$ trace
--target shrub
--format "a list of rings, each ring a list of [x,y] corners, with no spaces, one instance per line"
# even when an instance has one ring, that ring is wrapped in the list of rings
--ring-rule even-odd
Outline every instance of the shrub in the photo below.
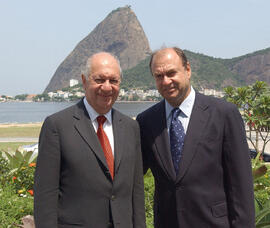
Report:
[[[7,160],[6,159],[2,157],[2,153],[0,153],[0,184],[2,184],[2,185],[8,181],[10,177],[10,170],[11,170]]]
[[[12,181],[12,185],[13,185],[16,192],[20,195],[22,195],[29,194],[33,196],[34,175],[34,174],[36,163],[30,163],[30,164],[26,166],[22,166],[21,168],[17,169],[17,171],[13,173]]]
[[[2,151],[2,153],[3,157],[7,159],[9,166],[12,169],[18,169],[31,163],[36,162],[37,156],[37,154],[34,154],[34,151],[19,151],[18,149],[15,151]]]
[[[153,205],[154,199],[153,201],[154,191],[154,179],[152,175],[151,171],[148,171],[146,175],[144,177],[145,198],[145,204],[146,216],[146,220],[147,228],[153,228]]]
[[[4,228],[15,227],[12,225],[16,224],[20,224],[21,222],[21,218],[29,214],[33,214],[33,198],[29,194],[24,197],[19,197],[15,192],[15,188],[11,185],[6,185],[8,184],[4,185],[0,185],[0,215],[1,227]]]
[[[266,228],[270,226],[270,164],[268,163],[262,162],[264,161],[260,159],[260,154],[258,154],[255,159],[252,160],[252,167],[254,183],[255,209],[256,207],[256,227],[261,228]]]

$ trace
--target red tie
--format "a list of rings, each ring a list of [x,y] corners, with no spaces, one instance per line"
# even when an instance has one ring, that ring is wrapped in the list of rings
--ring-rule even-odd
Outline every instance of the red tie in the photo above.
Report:
[[[114,158],[112,153],[112,149],[111,148],[110,143],[106,134],[103,129],[103,125],[106,120],[106,117],[102,116],[98,116],[97,118],[98,126],[97,135],[99,139],[101,145],[104,152],[104,153],[107,163],[112,179],[113,179],[114,175]]]

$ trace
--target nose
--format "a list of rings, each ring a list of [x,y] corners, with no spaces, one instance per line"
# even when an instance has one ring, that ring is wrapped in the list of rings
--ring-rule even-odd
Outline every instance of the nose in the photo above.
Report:
[[[102,85],[101,87],[103,91],[111,91],[112,89],[112,87],[109,81],[110,80],[106,80]]]
[[[162,82],[163,85],[167,85],[171,83],[171,79],[165,75],[164,76]]]

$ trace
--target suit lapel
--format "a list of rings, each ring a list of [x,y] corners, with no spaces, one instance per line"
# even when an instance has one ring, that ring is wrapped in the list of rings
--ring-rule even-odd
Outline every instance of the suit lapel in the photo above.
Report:
[[[180,162],[180,166],[178,175],[175,182],[179,182],[183,177],[185,173],[191,164],[193,158],[197,152],[197,150],[196,149],[200,139],[203,134],[203,130],[208,120],[209,116],[209,114],[207,110],[208,106],[202,101],[201,96],[201,95],[196,93],[195,101],[188,127],[187,132],[185,139],[184,147],[183,151],[183,155]]]
[[[151,122],[153,122],[152,131],[153,138],[155,139],[155,144],[157,153],[160,158],[161,161],[164,168],[164,171],[167,173],[168,177],[174,181],[176,177],[170,151],[169,138],[168,134],[166,117],[165,108],[165,100],[163,100],[157,108],[158,109],[154,110],[155,115],[152,121],[151,119]]]
[[[116,174],[119,167],[122,155],[124,142],[123,141],[124,137],[125,138],[124,124],[122,119],[119,114],[116,110],[112,109],[112,120],[114,139],[114,156],[115,162],[114,160],[115,168],[115,174]]]
[[[74,124],[75,128],[84,140],[89,146],[96,156],[103,164],[108,169],[104,153],[100,144],[98,138],[91,121],[83,103],[82,99],[76,106],[76,108],[74,114]]]

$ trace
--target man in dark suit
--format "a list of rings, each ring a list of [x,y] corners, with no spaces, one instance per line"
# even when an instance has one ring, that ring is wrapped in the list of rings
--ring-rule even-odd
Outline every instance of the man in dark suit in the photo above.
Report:
[[[39,145],[39,151],[35,176],[34,196],[34,215],[36,228],[67,228],[71,227],[96,228],[145,228],[144,192],[143,181],[143,175],[139,129],[137,122],[119,112],[112,107],[118,96],[121,77],[121,70],[118,60],[109,53],[102,52],[94,55],[87,61],[86,73],[82,75],[83,86],[85,90],[85,98],[75,105],[46,118],[40,134]]]
[[[155,181],[154,208],[154,220],[155,228],[254,228],[254,201],[251,168],[243,121],[236,106],[219,99],[205,96],[195,92],[190,83],[191,69],[186,57],[182,50],[178,48],[165,48],[152,54],[150,66],[158,90],[165,99],[137,116],[141,131],[141,138],[144,168],[144,173],[150,168],[153,174]]]

